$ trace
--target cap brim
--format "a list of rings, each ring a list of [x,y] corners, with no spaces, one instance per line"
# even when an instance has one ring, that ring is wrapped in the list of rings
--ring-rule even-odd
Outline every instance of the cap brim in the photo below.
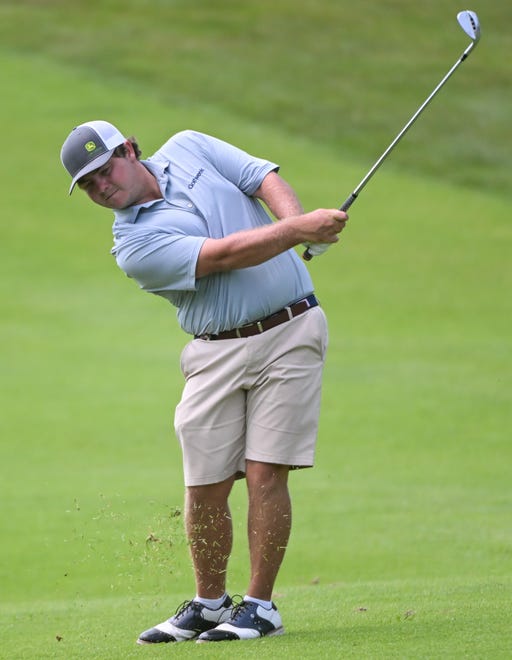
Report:
[[[116,147],[112,149],[101,155],[97,158],[90,162],[76,174],[71,183],[69,190],[69,195],[71,195],[76,184],[82,177],[99,168],[103,166],[112,156],[114,152]]]

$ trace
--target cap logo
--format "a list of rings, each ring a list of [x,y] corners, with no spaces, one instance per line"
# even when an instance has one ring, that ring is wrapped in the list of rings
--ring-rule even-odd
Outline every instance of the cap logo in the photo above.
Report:
[[[97,146],[93,141],[89,141],[84,145],[86,150],[86,151],[90,152],[94,151],[97,147]]]

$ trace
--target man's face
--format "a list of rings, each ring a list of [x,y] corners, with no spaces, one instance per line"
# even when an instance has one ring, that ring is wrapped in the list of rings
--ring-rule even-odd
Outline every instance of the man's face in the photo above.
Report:
[[[147,201],[151,198],[148,191],[148,172],[135,156],[128,142],[126,157],[119,157],[113,156],[106,164],[81,178],[77,184],[80,189],[84,190],[92,201],[101,206],[112,209],[121,209]]]

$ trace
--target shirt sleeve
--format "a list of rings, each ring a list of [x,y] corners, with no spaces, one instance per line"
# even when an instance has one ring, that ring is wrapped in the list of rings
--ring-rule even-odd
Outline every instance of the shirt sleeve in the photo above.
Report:
[[[200,249],[207,237],[170,234],[158,229],[134,230],[127,236],[116,236],[114,246],[112,250],[118,265],[128,277],[133,278],[143,290],[153,293],[164,291],[191,291],[196,290],[195,268]]]
[[[258,189],[266,175],[271,171],[279,171],[279,165],[270,161],[253,156],[241,149],[224,141],[206,134],[190,130],[186,130],[175,135],[172,139],[179,143],[181,147],[194,153],[200,152],[202,157],[206,160],[225,178],[250,197]]]

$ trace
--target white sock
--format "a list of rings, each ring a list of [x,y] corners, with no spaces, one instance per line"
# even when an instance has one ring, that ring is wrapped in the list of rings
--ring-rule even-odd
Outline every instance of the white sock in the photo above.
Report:
[[[272,608],[272,601],[267,601],[246,595],[244,597],[244,601],[253,602],[254,602],[266,609],[269,610]]]
[[[193,600],[205,606],[209,609],[215,610],[220,608],[224,602],[227,594],[225,592],[224,595],[219,598],[215,599],[209,599],[200,597],[196,595]]]

